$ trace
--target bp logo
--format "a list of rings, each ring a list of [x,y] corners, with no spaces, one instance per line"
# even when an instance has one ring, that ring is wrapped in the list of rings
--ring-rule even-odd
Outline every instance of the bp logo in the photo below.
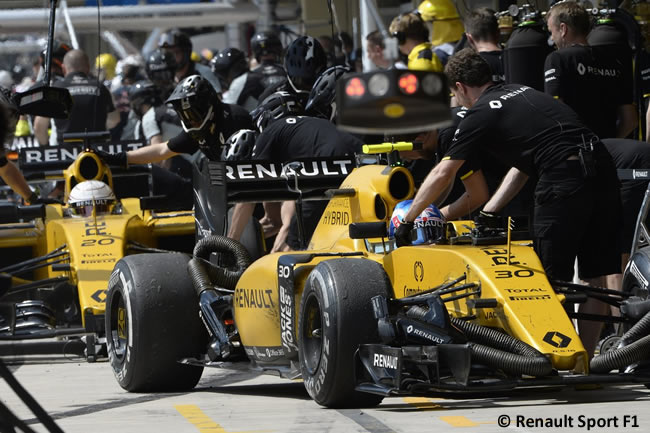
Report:
[[[416,261],[414,264],[414,276],[415,280],[419,282],[423,281],[424,271],[423,265],[421,261]]]
[[[581,63],[578,63],[577,68],[577,70],[580,75],[584,75],[586,71],[586,70],[585,66]]]
[[[543,341],[554,347],[559,348],[564,348],[568,346],[571,341],[571,338],[562,334],[558,332],[550,331],[545,334]]]

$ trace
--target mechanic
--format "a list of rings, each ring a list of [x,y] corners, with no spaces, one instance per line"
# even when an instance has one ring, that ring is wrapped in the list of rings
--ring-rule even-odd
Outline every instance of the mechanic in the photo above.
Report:
[[[180,119],[172,106],[163,103],[159,96],[159,91],[154,84],[149,81],[144,80],[136,83],[130,87],[129,96],[131,109],[138,119],[135,129],[134,138],[138,140],[145,139],[148,145],[155,145],[169,140],[183,131]],[[191,180],[192,170],[190,160],[185,158],[185,155],[178,155],[157,163],[160,166]]]
[[[301,104],[305,105],[310,92],[316,80],[325,69],[327,65],[327,58],[324,50],[318,40],[309,36],[301,36],[293,41],[288,47],[286,51],[284,64],[287,75],[287,81],[283,83],[281,82],[268,88],[260,95],[259,100],[263,101],[272,94],[278,91],[283,91],[296,94],[301,97]]]
[[[180,82],[166,102],[171,103],[180,118],[183,131],[171,139],[130,151],[111,154],[101,151],[97,152],[103,160],[112,165],[125,167],[131,164],[146,164],[162,161],[182,153],[191,154],[200,149],[210,160],[219,160],[225,140],[235,132],[241,129],[252,129],[251,117],[244,109],[238,106],[222,103],[217,93],[207,80],[200,75],[192,75]]]
[[[276,33],[271,31],[263,31],[255,34],[250,41],[251,50],[258,65],[250,71],[262,75],[262,87],[266,88],[286,82],[287,76],[285,69],[280,63],[283,51],[283,47],[280,39]]]
[[[493,73],[492,81],[495,83],[501,83],[505,81],[505,75],[502,57],[502,49],[499,44],[500,34],[498,23],[494,10],[487,8],[478,8],[471,11],[464,19],[464,25],[468,42],[470,46],[476,50],[490,66]]]
[[[432,44],[429,41],[429,32],[426,25],[419,15],[412,13],[402,14],[393,19],[389,28],[391,35],[397,39],[399,50],[403,55],[408,56],[408,61],[407,65],[408,69],[427,71],[442,72],[443,66],[437,55],[434,52]]]
[[[90,68],[88,56],[81,50],[71,50],[64,56],[63,65],[65,77],[62,81],[53,83],[53,86],[69,89],[73,102],[71,111],[68,119],[54,119],[57,134],[52,137],[54,145],[63,143],[63,137],[65,133],[91,131],[102,131],[113,128],[120,122],[120,113],[115,109],[111,95],[108,89],[94,78],[90,77]],[[51,119],[37,115],[34,120],[34,133],[40,145],[44,146],[48,145],[48,131]]]
[[[175,81],[178,83],[184,79],[192,75],[199,75],[208,80],[218,94],[222,93],[221,85],[218,80],[212,72],[209,66],[194,62],[191,58],[192,52],[192,43],[188,35],[178,30],[172,30],[162,34],[159,40],[158,47],[170,51],[174,54],[177,66],[175,74]]]
[[[161,49],[156,49],[149,54],[145,62],[145,71],[148,78],[156,87],[160,92],[159,96],[162,101],[166,100],[171,94],[175,87],[175,71],[177,67],[175,57],[171,52]]]
[[[622,282],[622,273],[627,265],[632,247],[636,222],[648,185],[648,180],[621,180],[621,198],[623,209],[623,223],[621,247],[622,256],[621,267],[618,274],[608,277],[608,287],[614,289],[621,290]],[[617,169],[648,169],[650,165],[650,145],[645,142],[627,139],[604,139],[603,142],[613,159]],[[618,309],[611,308],[615,310],[618,314]]]
[[[360,152],[363,143],[351,135],[337,129],[336,125],[325,119],[305,116],[289,116],[276,120],[266,127],[257,139],[252,150],[251,159],[285,163],[299,158],[343,156]],[[282,219],[283,225],[276,237],[272,252],[304,249],[299,240],[297,219],[293,201],[287,201],[282,204]],[[305,243],[310,239],[328,202],[329,201],[307,201],[303,203],[303,220]],[[239,239],[254,210],[255,203],[237,203],[234,208],[231,227],[228,232],[228,238]]]
[[[235,48],[228,48],[214,57],[210,63],[213,72],[219,80],[223,90],[223,102],[230,104],[236,104],[244,108],[249,111],[257,107],[259,97],[264,90],[262,83],[263,75],[248,71],[248,62],[245,55],[242,51]]]
[[[553,5],[545,17],[553,40],[558,49],[547,56],[545,63],[545,92],[563,101],[577,112],[583,123],[601,138],[625,138],[636,128],[638,121],[633,100],[633,76],[631,67],[632,63],[626,65],[617,57],[600,47],[590,47],[587,42],[587,36],[591,27],[591,18],[587,11],[574,1],[563,1]]]
[[[468,158],[487,153],[502,163],[512,167],[499,188],[485,206],[478,222],[484,225],[524,186],[529,176],[536,176],[533,235],[535,248],[549,279],[572,281],[575,257],[578,257],[580,277],[590,284],[603,287],[604,276],[620,272],[619,228],[621,219],[621,209],[618,178],[612,158],[593,132],[583,126],[575,112],[566,105],[541,92],[522,85],[493,85],[489,66],[478,53],[467,47],[451,57],[445,69],[452,90],[461,104],[469,109],[456,132],[452,144],[441,161],[426,178],[396,234],[397,245],[407,245],[413,221],[426,206],[436,200],[453,179],[455,174]],[[578,325],[586,351],[593,354],[602,323],[579,321]],[[605,313],[607,306],[590,298],[579,310],[584,313]],[[602,231],[602,220],[608,221],[614,229]]]
[[[370,60],[377,68],[382,69],[388,69],[392,66],[391,62],[387,60],[384,56],[385,45],[381,34],[378,30],[374,30],[366,36],[366,45],[367,55]]]

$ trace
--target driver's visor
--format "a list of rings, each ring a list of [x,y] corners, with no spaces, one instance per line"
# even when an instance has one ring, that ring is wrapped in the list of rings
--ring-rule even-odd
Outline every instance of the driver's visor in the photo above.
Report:
[[[110,214],[112,211],[113,204],[112,200],[101,199],[101,200],[90,201],[86,201],[70,205],[69,209],[71,214],[78,217],[89,217],[93,216],[93,207],[95,210],[95,215],[99,215]]]

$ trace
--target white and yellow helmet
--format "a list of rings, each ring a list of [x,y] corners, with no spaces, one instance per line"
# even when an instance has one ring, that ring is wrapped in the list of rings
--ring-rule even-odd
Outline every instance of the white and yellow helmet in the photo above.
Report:
[[[96,180],[89,180],[78,183],[71,191],[68,200],[68,207],[72,215],[82,217],[87,216],[91,216],[93,212],[93,207],[95,210],[95,215],[98,215],[111,213],[116,203],[116,198],[112,190],[106,183]]]

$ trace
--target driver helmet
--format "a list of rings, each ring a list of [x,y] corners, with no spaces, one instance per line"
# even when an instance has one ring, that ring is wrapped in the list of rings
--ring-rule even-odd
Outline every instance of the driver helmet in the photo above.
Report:
[[[445,219],[438,208],[434,205],[430,203],[414,221],[414,227],[412,233],[412,245],[424,245],[428,244],[439,243],[445,239]],[[396,204],[390,220],[389,233],[389,238],[394,238],[394,234],[412,204],[412,200],[406,200]]]
[[[97,180],[89,180],[81,182],[74,186],[69,195],[68,204],[69,211],[72,216],[83,217],[93,216],[93,209],[95,209],[95,215],[110,214],[113,210],[117,201],[115,196],[108,184]]]

